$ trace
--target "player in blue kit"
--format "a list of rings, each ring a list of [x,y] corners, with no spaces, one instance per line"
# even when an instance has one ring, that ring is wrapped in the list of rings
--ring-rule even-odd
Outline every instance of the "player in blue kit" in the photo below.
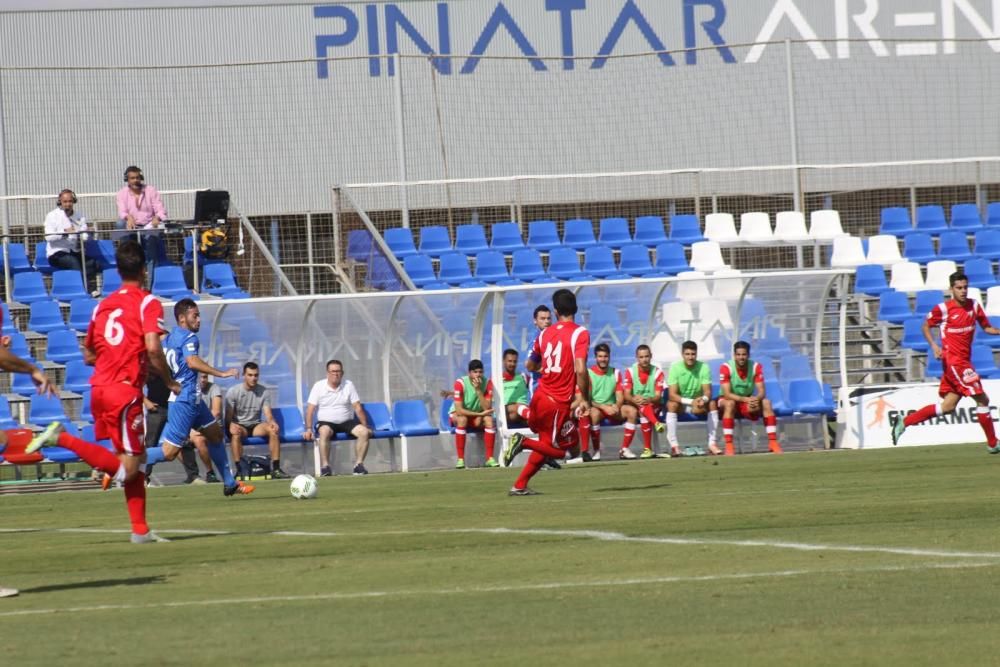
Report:
[[[152,465],[161,461],[175,459],[193,428],[207,438],[210,457],[223,477],[224,485],[224,495],[250,494],[256,487],[236,481],[229,467],[221,426],[202,400],[198,374],[203,373],[222,378],[237,377],[239,372],[236,368],[223,371],[213,367],[199,357],[200,343],[197,333],[200,329],[200,311],[193,299],[182,299],[173,307],[177,325],[163,341],[165,356],[173,378],[180,386],[180,393],[170,395],[167,420],[162,437],[161,446],[147,451],[147,465]]]

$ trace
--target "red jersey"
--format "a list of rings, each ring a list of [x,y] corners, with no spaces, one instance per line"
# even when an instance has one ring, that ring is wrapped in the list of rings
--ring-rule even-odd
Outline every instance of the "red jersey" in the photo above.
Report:
[[[956,300],[950,299],[932,308],[926,319],[929,326],[940,328],[942,355],[943,360],[949,363],[970,361],[971,356],[971,347],[977,323],[985,328],[991,325],[981,305],[973,299],[967,299],[964,306],[958,304]]]
[[[666,387],[666,383],[664,374],[662,370],[654,365],[647,371],[638,368],[638,383],[644,386],[648,380],[651,371],[656,370],[655,381],[655,390],[658,395],[662,393]],[[636,378],[633,377],[631,368],[625,370],[622,384],[623,390],[632,391],[636,383]]]
[[[753,383],[764,383],[763,370],[761,364],[753,361],[752,378]],[[720,366],[720,384],[731,382],[731,370],[728,362]],[[737,372],[740,378],[745,380],[750,369],[746,368],[741,372],[737,367]]]
[[[574,368],[574,360],[579,359],[586,361],[590,344],[590,336],[586,328],[574,322],[559,321],[541,332],[533,345],[532,354],[541,360],[541,379],[538,386],[540,391],[556,401],[568,403],[572,401],[576,386],[576,376]]]
[[[85,345],[96,353],[95,371],[91,381],[92,386],[104,386],[120,383],[126,383],[141,390],[146,382],[148,359],[145,344],[145,333],[163,333],[163,309],[161,304],[153,295],[138,287],[131,285],[125,285],[100,302],[95,310],[88,328]]]

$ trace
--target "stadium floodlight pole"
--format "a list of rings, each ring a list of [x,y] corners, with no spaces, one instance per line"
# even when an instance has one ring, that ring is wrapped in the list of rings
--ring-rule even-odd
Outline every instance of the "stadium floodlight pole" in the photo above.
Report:
[[[398,166],[399,170],[399,179],[401,224],[402,228],[409,228],[409,212],[408,207],[406,157],[403,111],[402,74],[400,53],[392,54],[395,112]]]
[[[785,39],[786,69],[787,87],[790,129],[789,127],[793,181],[793,210],[804,211],[802,197],[801,179],[797,140],[797,127],[794,86],[794,73],[793,69],[791,43],[790,39]]]

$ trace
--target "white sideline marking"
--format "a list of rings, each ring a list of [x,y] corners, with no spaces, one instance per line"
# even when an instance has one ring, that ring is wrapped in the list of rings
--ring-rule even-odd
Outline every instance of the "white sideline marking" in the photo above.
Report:
[[[995,563],[967,563],[946,563],[906,566],[882,566],[867,568],[835,569],[809,569],[711,575],[671,576],[587,581],[575,581],[459,588],[345,592],[334,592],[322,594],[277,596],[264,596],[245,598],[222,598],[137,604],[121,604],[18,610],[0,613],[0,618],[67,613],[87,613],[104,611],[144,610],[162,608],[176,608],[205,606],[364,599],[385,597],[462,595],[488,593],[504,593],[558,589],[633,586],[640,585],[709,582],[728,580],[744,580],[832,574],[863,574],[885,572],[891,573],[947,569],[959,569],[989,567]]]

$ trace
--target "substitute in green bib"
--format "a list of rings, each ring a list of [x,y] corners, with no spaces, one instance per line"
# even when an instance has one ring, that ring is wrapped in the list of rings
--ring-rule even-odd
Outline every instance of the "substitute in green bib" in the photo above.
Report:
[[[762,364],[754,362],[750,359],[750,345],[744,341],[737,341],[733,347],[733,358],[720,368],[720,392],[719,405],[722,411],[722,422],[725,445],[725,455],[730,456],[735,454],[733,439],[734,422],[737,417],[755,421],[763,415],[767,434],[770,453],[782,453],[776,434],[776,417],[770,401],[766,397]]]
[[[620,424],[624,421],[623,410],[630,408],[634,414],[633,406],[625,406],[624,392],[621,371],[610,366],[611,350],[607,343],[603,342],[596,345],[594,349],[596,363],[588,369],[591,383],[590,400],[591,410],[579,417],[578,423],[580,447],[580,457],[568,460],[567,463],[584,462],[600,460],[601,432],[601,422],[606,419],[613,424]]]
[[[461,469],[465,468],[465,450],[467,431],[482,429],[484,433],[484,440],[486,452],[486,467],[499,467],[494,458],[495,429],[492,411],[493,388],[492,381],[484,378],[484,367],[481,360],[473,359],[468,366],[468,374],[455,380],[453,391],[453,403],[449,413],[450,422],[455,428],[455,440],[457,456],[456,468]]]
[[[721,453],[717,446],[717,433],[719,420],[716,401],[712,397],[711,375],[707,364],[697,360],[697,343],[689,340],[682,343],[682,361],[671,364],[667,381],[668,389],[667,414],[666,416],[667,438],[671,448],[671,454],[675,456],[682,455],[677,437],[677,423],[679,414],[686,413],[700,417],[707,416],[707,443],[710,453],[716,455]]]
[[[509,348],[503,352],[503,396],[507,422],[508,427],[523,427],[527,425],[527,420],[530,413],[529,404],[529,391],[530,379],[526,373],[518,373],[517,368],[519,355],[516,350]]]
[[[652,354],[649,345],[641,344],[636,349],[636,363],[625,371],[623,381],[624,397],[623,416],[626,420],[624,437],[619,454],[620,459],[633,459],[637,457],[629,448],[635,433],[637,421],[643,434],[644,448],[639,458],[655,458],[652,448],[652,430],[663,431],[663,425],[656,415],[663,405],[664,375],[661,369],[652,363]]]

